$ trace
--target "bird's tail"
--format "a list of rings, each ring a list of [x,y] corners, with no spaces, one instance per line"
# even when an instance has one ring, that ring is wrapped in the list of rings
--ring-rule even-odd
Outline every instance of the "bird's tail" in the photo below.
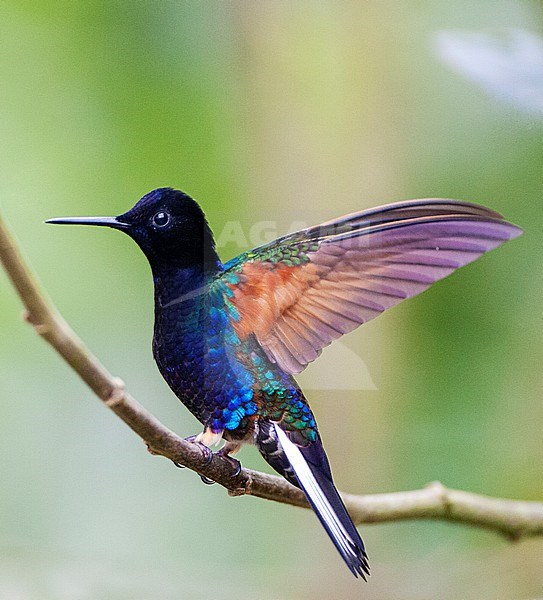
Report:
[[[345,507],[333,482],[328,460],[320,439],[306,446],[299,446],[290,439],[289,433],[282,428],[279,423],[269,422],[261,425],[258,436],[258,446],[261,453],[270,465],[292,483],[302,489],[315,512],[343,559],[355,577],[361,576],[365,580],[370,571],[364,544]]]

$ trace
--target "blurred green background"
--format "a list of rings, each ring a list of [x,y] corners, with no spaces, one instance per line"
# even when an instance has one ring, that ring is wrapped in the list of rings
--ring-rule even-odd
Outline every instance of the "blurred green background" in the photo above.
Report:
[[[238,223],[249,244],[253,224],[269,220],[279,235],[296,222],[311,224],[366,207],[411,197],[440,196],[476,201],[501,211],[527,233],[343,339],[343,347],[366,369],[370,381],[359,389],[322,389],[320,370],[351,371],[332,348],[300,378],[316,412],[339,488],[360,494],[419,488],[434,479],[461,489],[512,498],[541,500],[543,452],[542,344],[543,113],[496,97],[443,62],[435,42],[443,30],[499,32],[511,27],[543,35],[543,10],[540,2],[355,2],[81,2],[6,0],[0,8],[0,207],[60,311],[93,350],[143,404],[182,436],[198,432],[199,426],[166,387],[151,360],[152,288],[147,263],[130,240],[111,231],[45,227],[42,220],[57,215],[119,215],[150,189],[165,185],[182,188],[200,201],[217,233],[229,222]],[[352,579],[311,512],[250,498],[230,499],[221,488],[203,486],[198,477],[146,452],[144,445],[94,398],[78,379],[19,319],[20,305],[4,275],[0,273],[0,598],[17,599],[277,598],[526,599],[543,595],[543,538],[510,544],[495,534],[454,525],[417,522],[360,527],[371,557],[372,577],[368,585]],[[242,451],[244,465],[265,468],[254,448]],[[244,249],[231,241],[220,249],[226,258]]]

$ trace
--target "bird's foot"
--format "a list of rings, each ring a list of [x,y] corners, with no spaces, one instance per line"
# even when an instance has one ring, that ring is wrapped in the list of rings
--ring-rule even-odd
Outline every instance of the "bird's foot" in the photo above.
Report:
[[[215,481],[203,475],[200,475],[201,482],[207,485],[212,485],[216,483]]]
[[[210,427],[206,427],[203,432],[199,434],[194,438],[194,442],[199,444],[206,448],[206,450],[210,453],[207,464],[209,464],[213,457],[213,453],[210,449],[209,446],[215,445],[219,444],[222,438],[222,431],[216,432],[212,431]],[[203,475],[200,475],[202,482],[207,485],[211,485],[216,482],[212,480]]]
[[[199,438],[201,434],[197,434],[199,435],[194,435],[184,438],[184,442],[185,441],[195,444],[201,449],[203,456],[206,460],[206,465],[210,464],[213,458],[213,452],[206,444],[202,442]],[[175,466],[179,468],[185,468],[185,466],[175,461],[172,461]]]
[[[229,455],[233,451],[231,447],[229,447],[229,442],[227,442],[216,454],[221,457],[228,460],[232,465],[234,470],[233,474],[230,476],[233,478],[238,476],[241,472],[242,467],[241,462]]]
[[[206,461],[206,465],[210,464],[213,458],[213,452],[206,444],[205,431],[204,434],[193,435],[183,439],[184,440],[197,445],[201,450]],[[216,482],[208,478],[203,475],[200,475],[202,482],[207,485],[211,485]],[[185,466],[173,460],[174,465],[179,468],[185,468]]]
[[[241,472],[242,467],[240,461],[236,460],[230,455],[238,451],[241,445],[235,442],[227,441],[224,445],[216,454],[227,460],[232,464],[233,470],[231,477],[237,477]],[[206,436],[207,431],[203,433],[185,438],[186,441],[196,444],[201,448],[206,458],[206,465],[210,464],[214,454],[204,441],[204,439],[209,442],[216,442],[219,438],[219,434],[208,435]],[[200,474],[201,481],[207,485],[215,483],[214,481]],[[179,468],[185,468],[185,466],[177,462],[173,461],[175,466]]]

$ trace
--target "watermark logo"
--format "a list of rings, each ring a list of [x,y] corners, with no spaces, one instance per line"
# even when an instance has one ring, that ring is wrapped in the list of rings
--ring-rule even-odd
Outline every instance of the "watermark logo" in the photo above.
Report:
[[[279,236],[305,229],[309,226],[305,221],[293,221],[287,229],[280,228],[277,221],[265,220],[256,222],[249,227],[244,229],[240,221],[227,221],[223,226],[216,237],[216,244],[217,248],[224,248],[228,246],[233,246],[240,249],[246,249],[260,246],[271,242],[278,238]]]

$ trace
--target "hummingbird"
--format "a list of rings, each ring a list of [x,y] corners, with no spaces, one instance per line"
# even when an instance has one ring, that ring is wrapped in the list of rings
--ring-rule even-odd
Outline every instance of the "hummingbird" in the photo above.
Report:
[[[350,571],[365,580],[370,571],[365,546],[336,488],[313,413],[295,377],[333,341],[395,305],[426,290],[429,286],[523,231],[504,220],[500,214],[477,204],[447,199],[424,199],[404,201],[354,213],[286,235],[222,263],[216,249],[213,234],[198,203],[182,191],[162,187],[143,196],[130,210],[116,217],[79,217],[50,219],[47,223],[104,226],[124,232],[135,241],[148,259],[154,283],[154,320],[153,355],[162,376],[175,394],[203,426],[203,430],[191,440],[208,448],[224,441],[220,454],[230,457],[245,444],[254,444],[270,466],[303,492]]]

